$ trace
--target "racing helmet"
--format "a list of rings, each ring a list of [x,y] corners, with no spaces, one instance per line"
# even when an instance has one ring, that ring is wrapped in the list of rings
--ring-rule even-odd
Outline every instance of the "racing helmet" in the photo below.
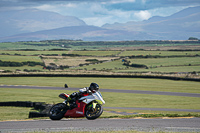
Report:
[[[95,92],[99,90],[99,85],[95,83],[91,83],[89,89],[90,90],[93,92]]]

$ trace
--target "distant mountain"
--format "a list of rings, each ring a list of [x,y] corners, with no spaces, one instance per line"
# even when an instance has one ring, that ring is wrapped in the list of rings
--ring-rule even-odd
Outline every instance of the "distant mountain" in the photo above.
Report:
[[[115,41],[126,40],[186,40],[190,37],[200,38],[200,6],[196,7],[192,7],[185,9],[170,16],[165,17],[155,16],[146,21],[136,22],[133,21],[125,23],[106,24],[101,27],[91,26],[87,25],[81,20],[77,18],[73,17],[67,17],[60,15],[56,13],[48,12],[37,10],[28,10],[20,11],[16,12],[16,14],[12,12],[12,16],[4,16],[0,13],[0,19],[5,18],[3,21],[0,21],[0,28],[3,32],[0,33],[0,42],[4,42],[23,41],[33,41],[57,39],[81,39],[85,41],[110,41],[117,40]],[[18,34],[22,32],[24,34]],[[30,17],[30,13],[32,14]]]
[[[163,17],[155,16],[153,17],[148,20],[140,22],[134,22],[120,23],[110,24],[106,24],[102,26],[103,28],[110,29],[132,31],[137,31],[147,33],[152,35],[157,36],[157,39],[179,40],[184,40],[191,36],[197,37],[200,38],[200,33],[199,35],[200,29],[200,6],[196,7],[191,7],[183,10],[172,15],[167,17]]]
[[[142,40],[145,40],[146,38],[155,39],[154,36],[144,33],[131,31],[132,32],[127,31],[119,30],[106,29],[94,26],[90,26],[86,25],[87,26],[76,26],[64,27],[50,30],[46,30],[29,33],[20,34],[12,36],[0,38],[0,42],[6,42],[25,41],[38,41],[42,40],[61,39],[72,39],[76,40],[77,39],[81,39],[87,41],[100,41],[105,40],[103,41],[114,40],[136,40],[134,39],[138,40],[141,39],[141,35],[142,36]]]
[[[28,9],[24,10],[10,11],[4,12],[0,12],[0,29],[4,32],[0,32],[0,37],[13,35],[22,33],[33,32],[43,30],[53,29],[62,27],[71,26],[79,26],[86,25],[85,22],[75,17],[71,16],[63,16],[57,13],[45,11],[34,9]]]

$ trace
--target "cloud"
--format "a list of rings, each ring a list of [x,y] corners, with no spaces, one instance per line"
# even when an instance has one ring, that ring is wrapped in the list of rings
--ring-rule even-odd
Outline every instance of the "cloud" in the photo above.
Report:
[[[112,9],[118,9],[130,11],[131,10],[148,10],[157,8],[168,7],[183,6],[187,6],[191,5],[195,6],[196,5],[200,5],[200,1],[198,0],[135,0],[131,2],[124,0],[126,1],[121,0],[123,1],[119,3],[111,3],[107,2],[107,8]]]
[[[151,13],[149,11],[145,10],[146,11],[140,11],[135,13],[135,16],[139,18],[141,20],[146,20],[150,18],[151,17]]]
[[[170,15],[187,7],[200,5],[200,0],[0,0],[0,11],[19,10],[29,8],[34,8],[42,10],[56,12],[63,15],[68,16],[74,16],[84,20],[87,24],[92,25],[100,26],[106,23],[116,23],[114,22],[124,23],[130,21],[140,21],[145,20],[153,16],[166,16]]]

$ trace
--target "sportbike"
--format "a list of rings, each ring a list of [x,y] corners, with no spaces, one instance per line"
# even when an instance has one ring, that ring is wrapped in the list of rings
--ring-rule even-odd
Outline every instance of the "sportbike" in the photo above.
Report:
[[[85,94],[74,101],[76,106],[72,108],[71,105],[72,103],[69,102],[68,99],[70,95],[68,94],[62,93],[58,96],[66,101],[62,102],[64,103],[59,103],[52,106],[49,112],[49,118],[52,120],[59,120],[63,118],[63,117],[68,118],[74,118],[85,117],[89,120],[93,120],[99,117],[100,117],[103,112],[103,110],[102,105],[106,103],[105,102],[99,90],[90,94]]]

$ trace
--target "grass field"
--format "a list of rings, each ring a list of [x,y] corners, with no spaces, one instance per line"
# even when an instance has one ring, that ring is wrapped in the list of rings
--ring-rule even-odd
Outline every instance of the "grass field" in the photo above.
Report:
[[[127,67],[123,65],[122,61],[120,60],[115,60],[117,61],[107,62],[97,64],[89,65],[76,68],[73,69],[80,69],[95,70],[93,69],[98,70],[104,70],[102,71],[117,69],[126,69]]]
[[[200,65],[200,58],[198,57],[179,57],[175,58],[159,58],[143,59],[129,59],[127,60],[132,62],[130,63],[139,64],[143,64],[149,67],[152,66],[152,67],[159,66],[189,66],[190,63],[191,66],[196,65]]]
[[[102,92],[103,97],[106,102],[105,107],[131,107],[152,108],[162,108],[183,109],[200,109],[199,102],[200,102],[200,98],[187,97],[167,96],[152,95],[142,94],[134,94],[120,93],[106,92]],[[44,90],[36,89],[38,90],[32,89],[21,89],[1,88],[1,92],[0,96],[1,96],[0,100],[1,102],[10,101],[28,101],[41,102],[45,102],[51,104],[60,102],[64,101],[57,96],[61,93],[62,93],[66,92],[70,94],[74,91],[54,90]]]
[[[8,54],[13,55],[17,54],[24,55],[30,55],[28,56],[33,55],[41,55],[44,54],[42,55],[55,54],[61,55],[64,54],[68,54],[69,51],[23,51],[9,50],[0,50],[0,54]]]
[[[22,120],[27,119],[30,111],[34,111],[30,108],[16,107],[0,107],[0,114],[1,118],[0,116],[0,121],[11,120]]]
[[[82,78],[76,77],[72,78],[66,77],[0,77],[0,85],[21,85],[44,86],[52,86],[63,87],[66,82],[70,86],[68,87],[80,88],[89,86],[90,82],[95,82],[99,84],[101,89],[114,89],[137,90],[159,91],[174,92],[197,93],[200,93],[200,82],[184,81],[178,81],[158,79],[153,79],[131,78]],[[130,107],[153,108],[190,109],[200,109],[199,102],[200,104],[200,98],[191,97],[175,96],[162,96],[158,95],[136,94],[103,92],[102,94],[104,99],[106,102],[105,107]],[[0,88],[0,102],[11,101],[25,101],[40,102],[44,102],[52,104],[56,103],[64,101],[58,97],[59,94],[65,92],[70,94],[75,91],[61,90],[51,90],[29,89],[20,89]],[[27,119],[27,114],[30,110],[30,108],[25,108],[23,111],[22,107],[12,111],[10,107],[0,107],[0,114],[1,120],[20,119]],[[173,113],[182,114],[195,113],[193,112],[181,112],[159,111],[154,111],[132,110],[124,110],[108,109],[108,112],[103,113],[102,117],[112,116],[116,116],[118,114],[109,113],[110,110],[117,111],[133,112],[142,113],[156,113],[169,114]],[[11,116],[18,114],[19,112],[19,117]]]
[[[86,55],[89,56],[115,56],[119,54],[120,54],[121,51],[102,51],[98,50],[100,51],[72,51],[71,55],[72,54]]]
[[[190,56],[194,55],[198,55],[196,54],[200,55],[200,51],[145,51],[139,50],[141,51],[135,50],[133,51],[124,51],[118,56],[130,56],[134,55],[136,56],[140,55],[147,56],[145,55],[158,56],[179,56],[192,55]]]
[[[61,65],[74,66],[79,66],[81,64],[91,63],[92,62],[86,60],[89,60],[94,59],[100,61],[107,61],[118,58],[116,57],[95,57],[89,56],[91,57],[84,56],[78,57],[80,56],[73,57],[65,56],[67,57],[63,56],[44,56],[43,60],[44,60],[46,66],[47,66],[51,63],[53,63],[59,66]]]
[[[31,70],[37,70],[42,71],[46,71],[48,70],[44,70],[43,67],[44,66],[38,66],[40,65],[33,66],[35,67],[24,65],[26,66],[18,67],[0,67],[0,71],[1,69],[4,70],[9,70],[13,72],[16,72],[16,70],[21,70],[22,74],[23,72],[24,69]]]
[[[141,72],[162,72],[160,73],[164,72],[163,73],[167,72],[169,73],[173,72],[177,73],[178,76],[180,72],[181,73],[186,72],[184,73],[191,72],[195,72],[193,71],[199,72],[200,70],[200,66],[171,66],[169,67],[153,67],[148,69],[144,68],[132,68],[120,70],[113,70],[116,72],[122,73],[126,73]]]
[[[13,55],[17,54],[24,55],[40,55],[44,54],[42,55],[55,54],[61,55],[64,54],[75,54],[87,56],[114,56],[120,54],[121,51],[103,51],[99,50],[87,51],[73,51],[75,50],[68,51],[70,50],[66,51],[68,50],[64,51],[46,51],[48,50],[44,51],[23,51],[7,50],[0,50],[0,54],[8,54]]]
[[[40,58],[37,56],[18,56],[14,55],[16,56],[12,55],[0,55],[0,60],[3,61],[9,61],[14,62],[12,61],[17,62],[22,62],[31,61],[38,62],[42,62]]]
[[[158,91],[174,92],[195,93],[200,93],[200,82],[184,81],[165,80],[161,79],[152,79],[132,78],[94,78],[68,77],[1,77],[0,80],[0,84],[11,85],[23,85],[42,86],[46,86],[63,87],[66,82],[70,87],[76,88],[80,88],[89,86],[91,82],[95,82],[99,84],[101,89],[118,89],[133,90],[137,90]]]
[[[47,50],[52,49],[60,48],[62,47],[54,46],[36,46],[34,45],[30,46],[32,45],[27,45],[21,42],[22,43],[18,42],[12,43],[8,42],[6,43],[0,43],[0,49],[3,50],[16,50],[29,49],[40,50],[44,50],[49,49]]]

